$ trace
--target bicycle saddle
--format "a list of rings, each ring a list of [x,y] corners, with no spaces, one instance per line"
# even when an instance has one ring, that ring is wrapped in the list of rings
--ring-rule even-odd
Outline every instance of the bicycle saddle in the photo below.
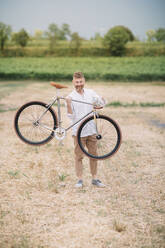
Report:
[[[58,89],[67,88],[69,87],[67,86],[53,82],[50,83],[50,84]]]

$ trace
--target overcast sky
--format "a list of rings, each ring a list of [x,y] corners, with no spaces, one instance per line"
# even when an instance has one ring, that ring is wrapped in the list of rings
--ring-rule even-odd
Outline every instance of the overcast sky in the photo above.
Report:
[[[11,25],[14,32],[18,31],[22,28],[24,28],[33,35],[36,29],[40,29],[44,31],[48,29],[49,24],[56,23],[59,27],[64,23],[69,24],[72,32],[78,32],[80,36],[88,39],[93,36],[96,32],[100,32],[101,35],[105,34],[111,27],[118,25],[123,25],[131,29],[135,36],[143,40],[145,36],[146,31],[150,29],[157,29],[161,27],[165,28],[165,0],[0,0],[0,22]]]

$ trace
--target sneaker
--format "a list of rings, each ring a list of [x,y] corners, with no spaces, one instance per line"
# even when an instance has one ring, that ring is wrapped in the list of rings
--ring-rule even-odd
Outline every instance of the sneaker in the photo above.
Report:
[[[98,187],[105,187],[105,185],[98,179],[92,179],[92,184]]]
[[[82,188],[83,186],[83,181],[81,180],[79,180],[75,185],[76,188]]]

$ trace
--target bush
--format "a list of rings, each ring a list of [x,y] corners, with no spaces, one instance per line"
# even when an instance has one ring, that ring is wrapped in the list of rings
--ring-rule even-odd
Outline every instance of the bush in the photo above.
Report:
[[[165,42],[165,29],[164,28],[160,28],[157,30],[156,31],[155,37],[157,41],[161,41]]]
[[[16,42],[16,44],[20,45],[21,47],[25,47],[27,44],[30,38],[27,32],[23,29],[21,29],[18,33],[14,33],[12,39],[12,40]]]
[[[128,41],[132,39],[129,32],[125,30],[126,29],[122,26],[115,26],[107,32],[107,33],[104,37],[103,41],[105,46],[109,48],[110,54],[113,56],[120,56],[124,55],[125,51],[125,45]]]
[[[1,52],[3,52],[6,41],[9,39],[11,32],[12,31],[11,26],[5,24],[1,22],[0,23],[0,48]]]
[[[39,48],[33,47],[34,48],[28,47],[23,50],[19,48],[9,48],[5,50],[2,56],[5,57],[46,57],[66,57],[79,56],[83,57],[96,56],[109,56],[109,52],[108,49],[104,48],[92,47],[94,48],[79,48],[78,53],[76,48],[69,48],[61,47],[63,48],[58,47],[53,49],[54,50],[47,49],[43,47]]]
[[[131,42],[127,44],[126,43],[126,48],[125,55],[128,56],[164,56],[165,54],[165,44],[160,43],[156,42],[149,42],[145,43],[139,42]]]
[[[120,31],[121,30],[125,31],[128,35],[129,37],[128,41],[134,41],[135,39],[135,38],[132,32],[129,28],[126,27],[121,25],[122,26],[117,26],[119,30],[120,27]]]
[[[22,49],[19,47],[13,46],[13,44],[9,42],[8,48],[7,48],[1,53],[0,54],[1,57],[70,57],[74,56],[85,57],[94,57],[92,56],[99,57],[97,56],[106,57],[110,56],[109,48],[105,47],[102,47],[100,43],[93,43],[93,41],[89,42],[83,42],[77,53],[77,50],[73,47],[69,47],[70,43],[69,42],[65,42],[53,49],[52,50],[48,48],[48,40],[41,40],[37,42],[32,42],[32,40],[31,39],[31,44],[26,47],[27,48]],[[135,42],[128,42],[125,46],[125,50],[124,55],[127,56],[164,56],[165,54],[165,43],[161,42],[137,42],[133,41]]]

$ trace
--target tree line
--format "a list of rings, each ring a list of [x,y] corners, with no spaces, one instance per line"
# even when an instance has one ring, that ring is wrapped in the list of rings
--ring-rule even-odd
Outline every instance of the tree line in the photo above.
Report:
[[[98,33],[91,39],[98,40],[102,43],[103,47],[107,48],[109,51],[109,55],[116,56],[122,56],[125,51],[125,46],[128,41],[130,42],[136,40],[136,38],[133,33],[130,29],[121,25],[111,27],[103,37]],[[53,23],[48,26],[48,30],[44,32],[40,30],[36,30],[35,34],[35,38],[38,39],[45,38],[49,40],[49,46],[51,50],[57,47],[59,41],[63,40],[67,40],[70,42],[70,46],[75,49],[79,50],[83,39],[84,38],[80,37],[78,32],[71,32],[69,24],[64,23],[60,28],[57,24]],[[11,26],[4,23],[0,22],[0,49],[3,54],[6,44],[8,40],[13,42],[23,48],[27,46],[28,43],[31,38],[28,32],[24,29],[22,29],[18,32],[13,33]],[[156,30],[148,30],[146,33],[148,42],[161,42],[159,41],[165,42],[165,28],[160,28]]]

